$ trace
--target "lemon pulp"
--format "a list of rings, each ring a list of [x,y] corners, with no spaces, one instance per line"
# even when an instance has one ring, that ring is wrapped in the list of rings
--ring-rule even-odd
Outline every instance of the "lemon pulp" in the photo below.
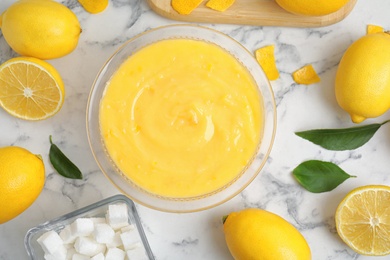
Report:
[[[174,197],[189,197],[203,195],[221,188],[234,180],[251,160],[256,151],[262,135],[263,117],[262,102],[257,87],[247,69],[229,53],[216,45],[199,40],[181,39],[170,39],[157,42],[141,49],[128,58],[113,75],[106,87],[100,106],[99,117],[102,137],[109,155],[119,169],[133,182],[147,191],[163,196]]]
[[[363,255],[380,256],[390,254],[390,187],[383,185],[368,185],[356,188],[347,194],[338,207],[335,214],[336,226],[337,231],[343,241],[356,252]]]
[[[52,65],[45,61],[30,57],[16,57],[7,61],[0,66],[0,106],[13,116],[27,120],[43,120],[56,114],[61,108],[64,102],[65,91],[64,84],[59,73]]]

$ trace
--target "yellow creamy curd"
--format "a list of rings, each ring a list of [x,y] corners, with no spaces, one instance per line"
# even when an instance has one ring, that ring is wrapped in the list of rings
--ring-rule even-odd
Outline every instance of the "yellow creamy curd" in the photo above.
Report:
[[[161,196],[185,198],[207,194],[228,185],[238,176],[253,158],[259,144],[262,134],[263,117],[262,102],[257,88],[247,69],[225,50],[213,44],[202,41],[186,39],[171,39],[157,42],[141,49],[129,57],[114,74],[107,85],[100,106],[100,127],[105,146],[115,165],[134,183],[145,190]]]

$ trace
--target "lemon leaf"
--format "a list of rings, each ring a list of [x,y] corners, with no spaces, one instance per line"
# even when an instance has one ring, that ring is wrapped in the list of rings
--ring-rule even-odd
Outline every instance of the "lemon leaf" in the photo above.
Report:
[[[357,177],[348,174],[338,166],[330,162],[326,162],[317,160],[309,160],[298,165],[293,171],[293,175],[298,182],[307,190],[314,193],[318,193],[330,191],[334,189],[346,180],[352,177]]]
[[[385,121],[385,122],[356,127],[347,128],[339,129],[318,129],[299,132],[294,133],[304,139],[305,139],[326,149],[335,151],[352,150],[362,146],[369,141],[381,126],[389,122],[390,120]]]
[[[67,157],[65,155],[52,141],[51,135],[49,138],[51,144],[49,152],[49,158],[51,163],[58,173],[64,177],[72,179],[82,179],[83,177],[81,172],[75,164]]]

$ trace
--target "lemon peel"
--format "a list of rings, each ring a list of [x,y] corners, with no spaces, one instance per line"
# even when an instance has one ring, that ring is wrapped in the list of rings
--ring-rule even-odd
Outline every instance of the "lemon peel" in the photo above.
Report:
[[[316,72],[312,64],[308,64],[293,72],[292,76],[293,76],[294,81],[298,84],[303,84],[308,85],[320,82],[320,78]]]
[[[366,33],[369,34],[381,32],[384,32],[384,28],[380,26],[371,24],[368,24],[367,26]]]
[[[107,0],[78,0],[78,1],[83,7],[86,11],[90,13],[95,14],[102,12],[107,8],[109,1]]]
[[[355,189],[349,192],[341,202],[337,208],[335,216],[336,226],[336,230],[343,241],[356,252],[363,255],[377,256],[390,255],[390,187],[383,185],[367,185]]]
[[[267,45],[269,46],[262,47],[258,49],[255,51],[255,55],[256,59],[264,71],[266,75],[269,80],[275,80],[279,78],[279,72],[276,65],[275,55],[274,54],[275,46],[273,45]]]
[[[222,12],[226,11],[228,8],[234,4],[235,0],[209,0],[206,4],[206,6],[214,10]]]
[[[171,4],[174,10],[175,10],[180,14],[187,15],[189,14],[201,4],[204,0],[172,0]]]

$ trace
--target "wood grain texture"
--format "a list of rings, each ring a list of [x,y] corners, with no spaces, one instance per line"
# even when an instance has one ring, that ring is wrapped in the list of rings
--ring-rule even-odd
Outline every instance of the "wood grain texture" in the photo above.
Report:
[[[206,0],[189,15],[180,15],[171,7],[171,0],[146,0],[152,10],[164,17],[174,20],[188,22],[211,23],[240,24],[245,25],[268,26],[301,27],[320,27],[330,25],[338,22],[345,18],[352,10],[358,0],[351,0],[342,8],[338,11],[329,15],[314,17],[296,15],[289,13],[283,9],[273,0],[237,0],[229,9],[224,12],[219,12],[206,7]]]

